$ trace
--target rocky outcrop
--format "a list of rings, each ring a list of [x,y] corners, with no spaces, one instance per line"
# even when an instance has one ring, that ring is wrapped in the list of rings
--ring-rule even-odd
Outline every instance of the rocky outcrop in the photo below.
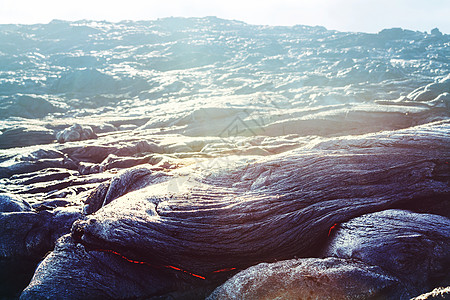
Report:
[[[448,271],[450,264],[450,219],[440,216],[428,214],[421,214],[398,210],[387,210],[355,218],[345,223],[339,225],[332,240],[326,249],[323,255],[362,261],[370,265],[376,265],[398,278],[408,285],[415,295],[428,291],[437,286],[443,286],[450,285],[450,275]]]
[[[69,232],[73,222],[81,217],[80,208],[69,207],[65,208],[58,208],[51,211],[44,210],[40,211],[35,210],[25,201],[16,196],[6,195],[0,195],[0,265],[0,290],[5,297],[13,297],[17,291],[23,289],[29,281],[37,264],[48,251],[52,250],[57,239],[63,235]]]
[[[97,138],[97,136],[94,132],[90,126],[82,126],[78,124],[75,124],[70,127],[65,129],[64,130],[57,133],[56,136],[57,141],[61,143],[68,142],[78,141]]]
[[[249,268],[237,274],[215,290],[207,299],[211,300],[228,299],[338,299],[409,299],[411,295],[402,282],[379,267],[371,266],[356,260],[352,260],[333,258],[303,258],[271,263],[263,263]]]

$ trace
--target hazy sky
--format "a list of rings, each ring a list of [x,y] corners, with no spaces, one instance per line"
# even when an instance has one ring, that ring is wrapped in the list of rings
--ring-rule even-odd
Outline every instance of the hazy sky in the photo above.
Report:
[[[115,21],[126,20],[150,20],[164,17],[177,16],[195,17],[212,16],[243,21],[253,24],[278,25],[321,25],[331,29],[347,31],[377,32],[383,28],[400,27],[428,32],[437,26],[443,33],[450,33],[450,0],[260,0],[256,1],[236,0],[215,1],[211,0],[149,0],[145,1],[133,0],[120,1],[110,0],[0,0],[0,23],[47,23],[53,19],[74,20],[86,19]]]

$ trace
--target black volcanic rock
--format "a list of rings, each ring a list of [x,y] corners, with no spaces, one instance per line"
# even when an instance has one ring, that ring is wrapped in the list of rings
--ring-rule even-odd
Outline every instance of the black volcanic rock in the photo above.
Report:
[[[39,294],[49,297],[58,291],[59,281],[84,264],[76,256],[61,254],[62,249],[72,249],[73,242],[86,250],[110,254],[107,264],[122,260],[154,269],[163,269],[162,273],[178,278],[180,283],[202,288],[212,284],[218,285],[234,273],[260,263],[302,257],[320,256],[336,225],[369,213],[394,208],[402,208],[447,214],[441,207],[448,207],[448,175],[445,167],[448,154],[448,136],[442,133],[448,125],[436,124],[413,129],[356,138],[352,137],[320,143],[308,151],[293,150],[278,157],[264,160],[246,167],[194,181],[190,186],[177,191],[168,189],[173,179],[158,181],[146,179],[142,181],[129,180],[136,174],[140,176],[141,170],[127,172],[115,179],[117,187],[104,187],[92,196],[99,201],[109,193],[120,196],[97,211],[74,223],[70,242],[63,240],[60,248],[55,249],[51,265],[46,258],[23,296]],[[423,244],[412,256],[402,256],[402,266],[408,266],[418,272],[420,264],[413,268],[417,256],[437,255],[431,266],[437,270],[445,265],[445,246],[434,254],[436,248],[432,242]],[[426,217],[416,218],[419,224],[430,222],[429,232],[431,241],[445,240],[447,217]],[[62,286],[71,290],[71,297],[80,298],[91,293],[84,288],[86,278],[74,278]],[[390,232],[391,228],[410,220],[406,219],[389,223],[373,232],[379,244],[389,244],[395,237],[383,232]],[[420,291],[429,286],[432,275],[423,272],[424,279],[416,282]],[[443,238],[436,237],[434,218],[441,220]],[[126,287],[119,286],[115,297],[131,297]],[[117,191],[124,191],[136,183],[141,187],[121,196]],[[392,272],[405,286],[405,274]],[[108,279],[98,272],[95,279],[106,283]],[[146,292],[148,297],[156,295],[151,285]],[[374,260],[367,265],[383,265],[383,261]],[[143,285],[145,278],[135,278],[136,284]],[[168,286],[163,292],[170,293],[176,290]],[[106,294],[106,286],[95,293]],[[412,236],[404,242],[416,239]],[[386,211],[387,216],[395,212]],[[89,268],[84,272],[94,272]]]
[[[384,270],[395,276],[416,290],[416,294],[422,293],[432,289],[433,287],[450,285],[450,275],[448,271],[450,264],[450,220],[445,217],[435,215],[414,213],[400,210],[386,210],[379,212],[362,216],[340,224],[331,241],[324,252],[325,256],[356,259],[371,265],[379,266]]]
[[[269,264],[263,263],[249,268],[235,275],[218,288],[207,298],[209,300],[218,299],[408,299],[412,296],[402,282],[379,267],[371,266],[359,261],[334,258],[306,258],[282,261]]]
[[[313,257],[326,275],[325,260],[318,259],[341,225],[371,213],[400,209],[429,215],[429,221],[450,216],[449,118],[450,114],[450,36],[433,30],[431,34],[398,28],[387,29],[375,34],[329,30],[320,26],[262,26],[211,17],[205,18],[168,18],[141,22],[63,21],[28,25],[0,24],[0,294],[15,298],[29,282],[23,298],[74,298],[203,298],[234,274],[263,263]],[[390,225],[383,225],[387,247],[359,249],[373,254],[371,262],[350,262],[348,258],[329,260],[345,278],[354,278],[359,269],[375,289],[396,286],[398,280],[410,295],[410,285],[431,289],[442,280],[439,268],[446,269],[445,257],[430,249],[446,249],[445,242],[435,246],[436,236],[404,229],[411,234],[401,239]],[[410,242],[412,258],[422,252],[427,261],[415,262],[402,247]],[[403,261],[393,262],[376,252],[398,254]],[[427,262],[436,276],[414,270],[427,267]],[[354,238],[363,240],[360,227],[355,228]],[[399,246],[390,242],[393,236],[400,239]],[[28,282],[40,259],[33,281]],[[406,264],[416,273],[407,275]],[[416,236],[426,242],[418,246]],[[397,265],[398,274],[388,268]],[[427,228],[424,218],[416,219]],[[409,222],[395,219],[394,224]]]

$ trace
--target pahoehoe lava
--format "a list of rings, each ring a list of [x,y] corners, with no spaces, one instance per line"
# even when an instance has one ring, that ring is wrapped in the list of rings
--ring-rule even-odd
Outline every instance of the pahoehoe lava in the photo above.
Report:
[[[56,20],[44,25],[0,25],[0,299],[276,299],[284,298],[383,299],[422,299],[449,295],[450,169],[450,36],[435,29],[429,33],[393,28],[374,34],[333,31],[319,26],[260,26],[211,17],[205,18],[172,18],[138,22],[77,21],[71,22]]]
[[[321,143],[306,151],[293,150],[281,157],[271,158],[228,173],[198,179],[189,189],[168,195],[157,185],[166,185],[173,179],[167,178],[158,183],[154,183],[157,173],[144,172],[138,168],[124,173],[124,182],[132,181],[139,188],[117,198],[97,211],[74,223],[71,235],[64,237],[51,255],[40,265],[30,285],[22,295],[24,299],[49,296],[56,294],[78,298],[85,296],[125,298],[130,296],[126,281],[116,285],[113,293],[102,287],[111,273],[100,273],[88,263],[101,255],[101,261],[108,266],[128,263],[125,269],[131,272],[148,268],[166,275],[187,285],[179,290],[220,283],[235,272],[263,262],[272,262],[300,257],[319,257],[330,240],[329,229],[335,224],[340,224],[369,213],[395,208],[440,214],[445,221],[438,226],[431,224],[428,231],[439,230],[443,235],[440,253],[449,253],[448,234],[450,227],[448,220],[448,194],[450,190],[448,183],[449,138],[444,133],[450,124],[439,123],[431,125],[413,128],[401,131]],[[174,286],[146,285],[147,277],[133,279],[143,290],[137,290],[133,297],[154,296],[177,291]],[[409,231],[398,230],[392,237],[383,233],[389,226],[399,226],[401,220],[388,219],[381,229],[373,228],[373,234],[381,244],[396,240]],[[442,282],[442,276],[437,276],[439,280],[433,282],[432,278],[426,278],[405,293],[424,292]],[[88,279],[81,276],[67,281],[53,274],[66,275],[82,267],[91,274]],[[405,264],[414,262],[423,251],[432,251],[426,247],[413,255],[403,257]],[[441,267],[449,264],[448,256],[439,256],[436,251],[434,258]],[[246,176],[264,176],[265,185],[254,186],[254,182],[263,179],[241,180]],[[103,202],[102,193],[92,192],[98,199],[91,198],[90,202]],[[120,191],[110,186],[106,196]],[[379,265],[380,261],[369,261],[369,265]],[[218,273],[214,271],[231,268],[228,272]],[[92,279],[89,285],[96,288],[82,288]],[[426,231],[426,226],[416,223]],[[237,181],[241,186],[233,186]]]

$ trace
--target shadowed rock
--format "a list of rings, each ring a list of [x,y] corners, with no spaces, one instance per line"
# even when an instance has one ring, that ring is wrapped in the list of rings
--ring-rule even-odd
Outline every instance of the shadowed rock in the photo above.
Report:
[[[12,212],[17,212],[30,211],[31,207],[29,203],[22,199],[14,195],[6,194],[0,194],[0,211],[1,213]]]
[[[14,116],[16,117],[31,118],[42,118],[48,115],[48,114],[57,112],[62,110],[56,106],[46,99],[39,97],[35,95],[28,95],[18,94],[2,100],[0,104],[0,118],[2,119]]]
[[[450,75],[447,76],[434,83],[429,84],[424,87],[419,88],[410,93],[407,97],[415,101],[429,101],[434,99],[440,96],[440,95],[447,94],[450,89]]]
[[[22,299],[45,299],[49,297],[56,299],[70,299],[129,298],[147,295],[150,290],[156,295],[174,287],[175,281],[155,270],[146,266],[133,264],[123,259],[116,258],[113,254],[94,251],[87,252],[82,245],[74,243],[70,236],[65,236],[58,241],[54,250],[38,267],[31,283],[21,296]],[[39,284],[42,281],[53,281],[52,285],[47,287],[47,291],[43,294]],[[74,288],[71,283],[75,280],[84,287],[82,292]],[[78,262],[66,270],[64,264],[71,261]]]
[[[5,195],[0,195],[0,202],[0,289],[2,296],[9,297],[13,297],[17,292],[24,288],[29,281],[38,261],[49,251],[53,249],[55,241],[61,236],[69,231],[73,222],[81,217],[79,209],[75,208],[58,208],[51,211],[43,211],[35,212],[27,202],[15,196]]]
[[[54,131],[41,126],[35,125],[37,126],[20,127],[22,126],[14,126],[2,131],[0,135],[0,149],[4,149],[17,147],[21,147],[33,145],[48,144],[54,142],[55,138]]]
[[[51,150],[40,150],[29,153],[29,155],[15,157],[13,162],[10,158],[10,163],[5,166],[0,166],[0,178],[4,178],[8,177],[12,180],[19,179],[27,177],[31,179],[31,177],[42,175],[47,171],[44,169],[52,169],[53,173],[57,168],[56,173],[68,172],[66,170],[76,170],[78,167],[76,162],[59,151]],[[22,184],[30,184],[26,182]],[[55,176],[62,176],[59,174]]]
[[[6,259],[20,257],[26,257],[39,258],[48,251],[51,250],[56,240],[61,236],[69,231],[72,224],[75,220],[80,218],[80,212],[78,208],[73,207],[57,208],[51,211],[44,210],[39,212],[29,210],[17,212],[0,212],[0,231],[2,238],[0,242],[0,259]]]
[[[71,147],[61,150],[66,154],[72,159],[76,161],[80,161],[96,163],[102,163],[106,159],[112,154],[120,156],[131,156],[135,155],[139,153],[161,153],[162,149],[156,144],[152,142],[142,141],[137,142],[124,146],[121,145],[117,146],[109,146],[97,145],[79,146]],[[110,162],[106,161],[105,163],[106,165]]]

